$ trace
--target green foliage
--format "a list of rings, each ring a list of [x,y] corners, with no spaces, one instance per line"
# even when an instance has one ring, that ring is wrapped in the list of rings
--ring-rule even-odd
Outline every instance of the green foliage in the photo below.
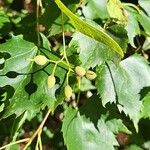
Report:
[[[82,6],[82,10],[84,15],[87,19],[91,19],[91,20],[99,18],[104,19],[109,18],[108,12],[107,9],[107,1],[105,0],[98,1],[94,0],[90,1],[92,0],[85,0],[86,5],[84,5]]]
[[[122,111],[132,119],[137,131],[138,129],[137,124],[140,118],[140,113],[142,106],[142,102],[140,101],[140,97],[139,93],[142,88],[150,86],[150,79],[149,75],[150,73],[150,69],[146,61],[141,57],[137,55],[134,55],[120,62],[121,63],[117,66],[111,62],[107,62],[107,63],[100,66],[97,70],[98,77],[97,78],[96,86],[100,95],[101,95],[103,104],[105,107],[105,104],[109,102],[113,102],[117,103],[117,106],[120,112]],[[141,69],[142,67],[143,71],[141,73]]]
[[[88,37],[80,33],[75,33],[73,36],[72,40],[70,44],[70,47],[75,47],[77,52],[79,52],[79,58],[82,63],[82,66],[88,69],[92,67],[93,68],[97,65],[99,65],[108,60],[110,60],[117,61],[117,57],[111,50],[111,49],[102,43],[95,41],[95,40]]]
[[[126,27],[126,31],[127,30],[130,43],[134,48],[135,46],[134,42],[134,38],[136,35],[140,35],[140,28],[138,23],[138,19],[137,15],[136,10],[135,10],[131,7],[126,7],[126,9],[128,13],[128,22]]]
[[[150,104],[149,106],[150,100],[150,93],[148,93],[143,99],[143,103],[142,116],[143,117],[145,118],[150,117]]]
[[[105,44],[110,47],[119,54],[120,54],[122,58],[124,56],[123,53],[123,52],[119,45],[110,37],[106,34],[104,30],[99,26],[99,29],[97,26],[97,28],[86,22],[86,23],[82,20],[80,19],[76,16],[66,7],[63,4],[60,0],[55,0],[55,1],[60,9],[69,17],[72,23],[77,30],[82,33],[90,37],[91,37],[96,40]]]
[[[124,9],[120,0],[109,0],[107,4],[107,9],[111,18],[117,19],[121,24],[126,24],[127,20],[127,16],[125,14]]]
[[[105,111],[105,112],[101,110],[102,106],[100,102],[100,99],[96,96],[94,96],[89,99],[87,103],[78,110],[75,110],[71,108],[68,108],[65,113],[65,117],[63,121],[62,131],[63,133],[64,139],[68,149],[76,149],[77,144],[79,149],[87,149],[89,148],[97,150],[98,150],[100,146],[102,149],[108,148],[106,149],[114,150],[114,146],[118,146],[118,143],[115,138],[115,134],[122,131],[122,132],[130,134],[130,132],[123,124],[121,120],[117,119],[110,119],[108,116],[108,111]],[[97,124],[93,124],[96,122],[93,120],[89,120],[96,116],[96,114],[100,114],[99,118],[96,119]],[[105,114],[101,114],[102,111]],[[80,129],[80,132],[77,131]],[[94,109],[94,113],[92,113],[93,111]],[[87,109],[90,108],[91,110]]]
[[[3,24],[9,23],[9,19],[7,15],[6,16],[4,11],[0,11],[0,28],[1,28],[5,25]]]
[[[114,150],[113,145],[118,145],[118,144],[113,134],[112,133],[108,128],[103,121],[104,120],[100,120],[98,123],[98,130],[93,126],[95,125],[91,123],[90,120],[87,119],[83,116],[82,116],[74,110],[68,110],[65,115],[64,121],[62,129],[63,135],[68,149],[72,149],[72,150],[76,149],[76,145],[78,145],[78,148],[81,149],[87,149],[89,148],[97,150],[98,150],[100,146],[103,149],[108,148],[106,149]],[[80,132],[77,131],[80,129]]]
[[[150,1],[148,0],[139,0],[139,4],[146,12],[150,17],[150,6],[148,5]]]
[[[7,144],[0,149],[25,149],[50,149],[85,150],[89,149],[94,150],[148,150],[150,138],[149,134],[150,114],[150,68],[149,64],[150,44],[150,13],[149,0],[139,0],[137,5],[131,2],[116,0],[79,0],[61,0],[50,1],[48,0],[26,1],[0,0],[0,17],[0,130],[0,146]],[[53,83],[48,80],[48,76],[53,76]],[[94,73],[94,78],[88,78],[87,73],[90,77]],[[65,87],[69,87],[66,94]],[[78,71],[74,70],[78,67]]]

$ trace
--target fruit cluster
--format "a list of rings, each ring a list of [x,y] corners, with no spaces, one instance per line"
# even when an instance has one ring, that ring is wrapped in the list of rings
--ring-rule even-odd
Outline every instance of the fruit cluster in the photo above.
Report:
[[[55,62],[55,66],[51,75],[49,75],[47,81],[48,89],[52,89],[50,88],[54,87],[55,83],[56,83],[56,79],[54,75],[55,71],[56,68],[58,63],[57,62],[48,60],[44,55],[37,55],[33,60],[36,64],[40,65],[44,65],[48,62]],[[95,79],[97,75],[96,74],[96,73],[90,70],[88,70],[86,71],[83,67],[79,66],[76,66],[74,69],[75,72],[78,76],[80,78],[84,76],[88,79],[91,80]],[[71,96],[73,91],[72,90],[72,89],[68,83],[67,82],[67,86],[66,84],[64,91],[65,89],[65,95],[66,99],[70,99]],[[60,60],[59,62],[61,62]]]

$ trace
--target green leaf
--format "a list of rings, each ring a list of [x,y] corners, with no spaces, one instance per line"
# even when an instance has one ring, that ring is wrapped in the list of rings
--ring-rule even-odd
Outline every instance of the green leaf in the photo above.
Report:
[[[109,47],[105,45],[104,44],[97,41],[81,33],[78,32],[74,34],[72,39],[70,43],[70,47],[73,47],[77,49],[77,52],[79,52],[79,58],[82,63],[82,66],[85,68],[89,69],[90,67],[94,68],[96,65],[100,65],[104,62],[110,60],[116,61],[118,60],[117,57]]]
[[[142,148],[136,145],[132,145],[130,146],[125,150],[144,150]]]
[[[4,109],[5,105],[3,102],[0,106],[0,111],[1,113]]]
[[[62,20],[62,16],[60,15],[54,22],[49,30],[49,36],[55,36],[56,34],[60,34],[62,31],[62,23],[64,23],[64,30],[67,31],[69,30],[70,32],[72,28],[70,24],[69,25],[69,20],[65,15],[63,18],[63,22]]]
[[[77,111],[70,108],[66,111],[65,116],[62,128],[63,136],[68,150],[76,150],[76,146],[78,145],[78,149],[83,150],[90,149],[88,148],[95,150],[99,150],[99,148],[104,149],[114,150],[114,147],[112,146],[118,145],[114,135],[113,134],[108,128],[105,124],[104,122],[100,121],[99,120],[98,127],[99,130],[97,130],[92,122],[84,116],[80,115],[81,114]],[[79,131],[80,128],[80,133]],[[105,131],[105,135],[104,133]]]
[[[117,141],[113,133],[110,129],[105,123],[103,119],[100,119],[98,122],[97,126],[100,133],[101,140],[102,140],[104,144],[102,146],[103,148],[101,149],[105,149],[105,147],[108,147],[106,149],[115,149],[110,147],[112,147],[112,145],[117,146],[119,146]]]
[[[104,120],[106,125],[109,129],[109,130],[115,134],[118,134],[119,132],[123,132],[127,134],[131,134],[131,133],[123,123],[121,119],[117,119],[121,116],[120,115],[115,107],[111,105],[108,105],[104,108],[102,105],[101,100],[98,95],[92,95],[94,96],[90,97],[82,107],[80,107],[80,113],[88,118],[96,125],[99,119]]]
[[[9,148],[8,146],[5,150],[16,150],[20,150],[20,148],[18,144],[13,144],[15,145],[10,146],[10,149]]]
[[[149,141],[144,142],[143,146],[145,149],[149,149],[150,145],[150,141],[148,140]]]
[[[150,17],[149,17],[143,13],[141,12],[142,13],[138,15],[138,19],[140,23],[143,27],[146,33],[150,35],[150,27],[149,29],[150,25]]]
[[[120,25],[117,24],[107,27],[107,32],[120,46],[124,52],[126,52],[128,45],[129,40],[128,39],[127,31],[125,30],[123,25]]]
[[[63,69],[59,67],[56,71],[56,77],[60,78],[60,82],[53,87],[52,89],[48,89],[47,82],[48,74],[47,74],[43,71],[41,71],[37,73],[32,76],[30,76],[24,80],[24,82],[16,89],[15,93],[12,98],[10,105],[7,108],[3,116],[4,119],[14,113],[18,116],[19,115],[21,115],[24,111],[28,111],[30,115],[31,118],[35,116],[35,114],[39,112],[40,110],[45,108],[47,105],[49,109],[54,110],[57,106],[60,103],[56,102],[60,100],[56,98],[56,94],[55,93],[62,83],[64,81],[66,73],[66,70]],[[53,64],[46,67],[45,71],[46,70],[47,72],[51,72],[54,66]],[[36,69],[37,71],[37,66],[35,65],[33,68],[33,73]],[[61,102],[63,101],[64,97],[62,98],[61,96]],[[55,103],[58,103],[56,106],[55,105]],[[25,89],[26,86],[26,91]]]
[[[3,55],[3,53],[9,56],[10,54],[10,58],[6,59],[4,64],[4,68],[1,70],[0,71],[0,81],[1,79],[0,86],[2,87],[6,85],[10,85],[15,88],[17,88],[27,76],[27,75],[23,74],[29,72],[31,68],[33,63],[30,59],[31,59],[35,56],[37,51],[37,47],[34,44],[27,41],[23,40],[21,36],[13,36],[12,39],[11,39],[5,43],[0,45],[0,51]],[[11,77],[7,77],[7,73],[9,72],[16,72],[23,75],[19,75],[15,78]]]
[[[109,0],[107,3],[107,9],[109,14],[111,18],[115,18],[115,19],[119,20],[119,23],[125,25],[127,22],[127,16],[125,16],[124,9],[120,0]]]
[[[113,117],[116,116],[116,113],[114,109],[112,108],[114,107],[110,107],[113,109],[106,108],[108,107],[104,108],[102,105],[101,100],[98,95],[94,95],[90,97],[82,107],[80,107],[80,112],[81,114],[86,116],[86,118],[90,118],[91,121],[96,125],[98,121],[101,117],[101,115],[107,116],[105,117],[107,118],[108,116],[107,114],[109,110],[111,115],[112,114]],[[111,116],[110,118],[112,118]]]
[[[147,34],[150,34],[150,28],[149,30],[150,22],[150,18],[146,15],[140,10],[138,10],[138,11],[131,7],[127,6],[125,6],[126,9],[128,13],[128,23],[126,27],[126,29],[128,33],[129,41],[132,46],[135,47],[134,42],[134,38],[136,35],[140,35],[141,33],[139,23],[141,24]]]
[[[80,91],[84,92],[85,91],[94,90],[95,88],[94,84],[93,86],[91,82],[91,81],[87,79],[84,77],[81,79]],[[75,84],[75,87],[73,89],[74,92],[78,92],[78,84]]]
[[[40,23],[44,25],[45,29],[46,33],[47,31],[48,36],[54,36],[61,33],[62,31],[62,18],[60,10],[54,2],[55,1],[46,0],[42,2],[45,7],[44,8],[44,13],[40,16],[39,20],[40,18]],[[79,0],[65,0],[64,2],[71,11],[75,12],[76,8],[76,4],[77,4]],[[69,31],[74,31],[73,27],[72,26],[69,21],[69,19],[65,16],[63,16],[64,29],[66,32]],[[54,13],[51,13],[52,12]],[[50,21],[47,21],[48,20]]]
[[[80,86],[81,91],[85,91],[94,90],[95,88],[94,84],[93,86],[91,82],[91,81],[87,79],[84,77],[81,79],[81,88]]]
[[[6,0],[8,4],[9,2],[9,4],[13,3],[14,0]]]
[[[128,129],[123,123],[121,119],[110,119],[112,120],[108,120],[106,123],[107,126],[113,133],[118,134],[119,132],[123,132],[128,134],[132,134],[131,133]]]
[[[150,37],[147,37],[143,45],[142,49],[145,51],[150,50]]]
[[[6,24],[10,22],[9,18],[5,13],[4,11],[0,11],[0,28],[1,28]]]
[[[134,55],[124,60],[117,66],[111,62],[105,65],[105,64],[98,67],[97,72],[96,86],[99,94],[101,95],[103,105],[104,105],[109,102],[112,103],[112,102],[116,103],[117,101],[119,111],[122,111],[131,118],[133,122],[136,129],[137,131],[138,129],[137,124],[140,118],[140,113],[142,106],[142,101],[140,101],[140,96],[139,94],[142,88],[149,86],[150,86],[150,75],[149,77],[150,72],[150,68],[144,58],[138,55]],[[141,70],[142,67],[142,72]]]
[[[20,129],[23,125],[27,117],[27,112],[24,112],[23,114],[16,118],[15,119],[12,126],[11,130],[10,139],[11,140],[10,143],[15,142],[17,138],[18,134],[19,136],[19,131]],[[16,150],[20,148],[16,146],[18,145],[10,145],[12,146],[8,146],[6,149],[6,150],[15,149],[16,149]]]
[[[138,12],[134,9],[130,7],[126,6],[125,9],[127,10],[128,16],[128,22],[126,27],[125,28],[127,31],[130,44],[134,47],[135,47],[134,41],[134,37],[137,35],[140,35],[140,29],[138,21]]]
[[[99,18],[104,19],[109,18],[109,15],[107,11],[107,7],[106,4],[107,6],[107,1],[105,0],[97,1],[99,0],[87,0],[85,1],[86,5],[82,6],[82,11],[85,17],[85,18],[93,20],[93,19],[97,19]]]
[[[101,98],[102,98],[102,102],[104,106],[109,102],[111,103],[115,102],[116,104],[116,93],[114,85],[111,74],[110,75],[109,67],[108,69],[107,65],[103,64],[97,68],[97,72],[96,85],[98,92],[99,93]]]
[[[51,51],[51,47],[50,43],[44,34],[40,33],[41,38],[42,40],[41,41],[42,43],[41,44],[43,49],[45,49]]]
[[[94,26],[82,20],[71,12],[60,0],[55,0],[55,1],[58,6],[62,11],[63,12],[67,15],[76,29],[80,32],[100,42],[101,42],[110,47],[122,57],[124,56],[123,52],[119,45],[108,35],[106,33],[101,27],[97,28]]]
[[[52,89],[48,89],[47,84],[47,79],[49,74],[51,74],[54,66],[54,64],[49,64],[43,67],[44,66],[39,66],[31,61],[30,59],[34,57],[37,52],[37,47],[33,44],[24,40],[19,36],[15,37],[14,37],[9,41],[1,45],[0,48],[1,52],[8,52],[11,56],[10,58],[5,61],[5,63],[4,67],[0,72],[1,75],[5,75],[7,72],[14,71],[18,73],[18,76],[15,78],[9,78],[6,76],[0,76],[1,81],[0,86],[11,85],[15,90],[15,91],[11,98],[10,97],[9,105],[7,105],[3,114],[2,118],[5,118],[13,114],[20,116],[23,112],[27,111],[31,118],[42,109],[43,109],[47,106],[51,109],[53,110],[58,104],[59,98],[56,98],[57,95],[55,93],[58,88],[63,84],[66,74],[66,70],[60,67],[57,67],[56,72],[56,77],[60,80]],[[48,48],[48,45],[46,44],[46,40],[44,36],[42,36],[43,40],[43,48]],[[44,50],[51,56],[51,51],[49,50],[41,49],[44,54]],[[63,100],[63,98],[61,98],[61,103]],[[57,101],[57,105],[55,104]]]
[[[10,139],[13,140],[10,142],[12,142],[16,141],[17,135],[18,137],[19,132],[18,132],[20,128],[21,128],[25,121],[27,117],[27,112],[24,112],[23,114],[16,118],[15,118],[11,131]]]
[[[34,33],[36,26],[36,16],[34,15],[29,15],[22,13],[22,15],[18,14],[18,15],[13,17],[12,20],[13,18],[13,24],[15,24],[15,30],[13,30],[13,31],[15,35],[22,34],[25,40],[27,40],[31,42],[37,43],[37,35],[35,31]]]
[[[150,93],[148,93],[143,99],[143,106],[141,114],[142,117],[147,118],[149,117],[150,119]]]
[[[99,150],[99,146],[102,149],[114,150],[114,146],[118,146],[118,142],[116,140],[116,134],[120,132],[125,132],[123,133],[131,134],[131,133],[122,122],[121,120],[116,118],[118,115],[117,109],[115,109],[112,106],[104,108],[101,103],[101,99],[96,95],[94,95],[86,101],[86,103],[77,110],[71,109],[73,108],[68,108],[65,113],[62,129],[64,139],[67,146],[68,150],[72,150],[76,149],[76,145],[78,144],[78,149],[84,150],[85,149],[89,148],[89,147],[94,150]],[[80,128],[80,133],[79,131]]]
[[[150,7],[149,3],[150,5],[150,0],[138,0],[139,5],[140,5],[146,12],[150,17]]]

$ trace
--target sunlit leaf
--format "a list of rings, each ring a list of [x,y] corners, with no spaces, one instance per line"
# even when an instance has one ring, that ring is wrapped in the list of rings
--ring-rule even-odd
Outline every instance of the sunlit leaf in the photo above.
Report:
[[[150,72],[150,68],[145,60],[140,56],[138,55],[134,55],[122,61],[118,66],[110,62],[106,65],[106,64],[100,66],[97,70],[97,76],[96,86],[100,95],[102,99],[103,105],[106,105],[108,102],[113,103],[111,102],[117,103],[118,108],[120,112],[122,111],[132,119],[137,130],[138,130],[137,124],[140,118],[140,112],[142,108],[142,101],[140,101],[140,94],[141,89],[145,87],[150,86],[150,75],[149,77]]]
[[[76,29],[82,33],[88,36],[93,38],[98,41],[103,43],[110,47],[115,51],[122,57],[124,56],[123,52],[119,45],[107,34],[101,27],[97,28],[86,22],[82,20],[71,12],[60,0],[55,0],[55,1],[58,6],[62,11],[63,12],[67,15]]]

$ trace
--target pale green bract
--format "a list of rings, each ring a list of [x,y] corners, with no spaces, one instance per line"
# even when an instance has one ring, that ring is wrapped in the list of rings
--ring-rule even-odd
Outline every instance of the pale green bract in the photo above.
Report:
[[[68,16],[72,23],[75,28],[80,32],[96,40],[105,44],[110,47],[122,57],[124,56],[123,50],[121,48],[109,35],[105,33],[104,29],[99,27],[100,28],[97,28],[86,22],[82,20],[71,12],[60,0],[55,0],[55,2],[61,10],[62,12]]]

